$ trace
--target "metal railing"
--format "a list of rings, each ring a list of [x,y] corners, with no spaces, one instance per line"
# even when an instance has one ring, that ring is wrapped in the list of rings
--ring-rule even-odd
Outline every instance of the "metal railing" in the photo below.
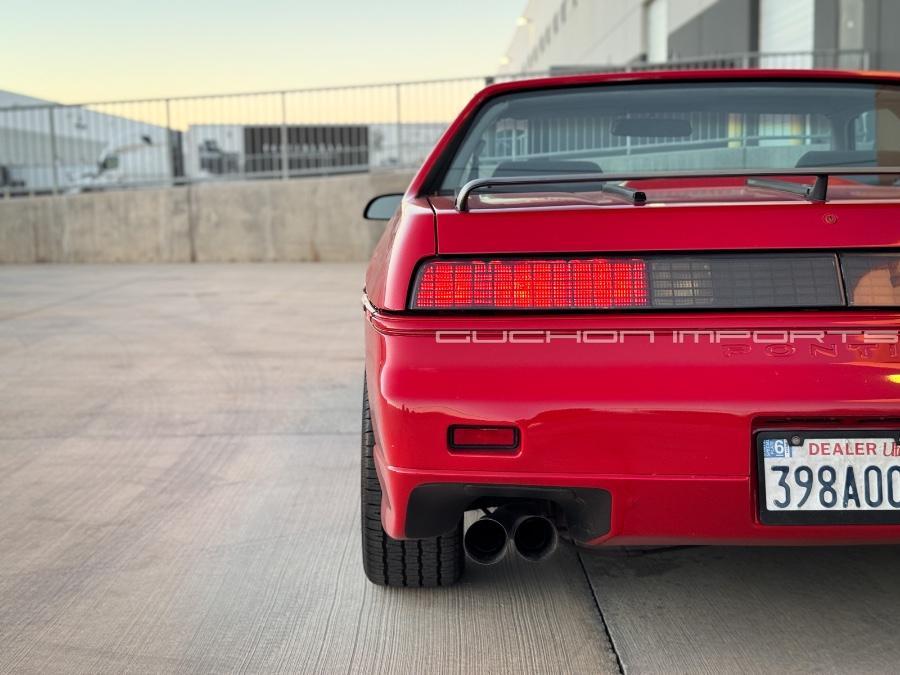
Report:
[[[575,74],[589,72],[636,72],[669,69],[699,70],[704,69],[748,69],[752,68],[868,70],[871,56],[867,50],[849,50],[825,49],[823,50],[792,52],[740,52],[709,55],[704,57],[674,57],[664,62],[657,63],[640,61],[616,66],[590,65],[555,66],[550,69],[550,75]]]
[[[488,83],[549,74],[540,72],[386,84],[76,104],[31,104],[0,108],[0,198],[5,197],[184,184],[193,182],[241,179],[278,179],[418,166],[446,127],[471,96]],[[550,74],[671,68],[806,67],[866,68],[869,56],[863,51],[831,51],[784,54],[732,54],[654,64],[639,63],[616,67],[569,67],[551,69]]]

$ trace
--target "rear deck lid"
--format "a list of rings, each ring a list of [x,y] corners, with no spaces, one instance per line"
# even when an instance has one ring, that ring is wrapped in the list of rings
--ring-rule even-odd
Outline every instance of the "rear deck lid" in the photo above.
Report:
[[[459,213],[452,197],[437,196],[430,198],[436,214],[438,254],[443,255],[465,254],[620,253],[680,251],[799,250],[838,250],[900,247],[900,201],[894,199],[876,200],[844,199],[838,188],[833,188],[829,202],[815,204],[800,197],[766,195],[761,189],[723,187],[714,200],[697,200],[699,190],[711,191],[715,188],[688,188],[680,191],[670,188],[660,195],[647,187],[648,203],[638,207],[611,195],[542,193],[471,196],[471,210]]]

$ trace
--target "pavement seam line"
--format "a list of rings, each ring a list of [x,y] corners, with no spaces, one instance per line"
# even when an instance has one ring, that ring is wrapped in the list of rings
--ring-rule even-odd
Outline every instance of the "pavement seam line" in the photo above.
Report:
[[[626,671],[618,649],[616,647],[615,641],[611,632],[590,578],[580,553],[577,549],[575,553],[580,567],[591,594],[596,609],[617,665],[618,672],[624,675]]]

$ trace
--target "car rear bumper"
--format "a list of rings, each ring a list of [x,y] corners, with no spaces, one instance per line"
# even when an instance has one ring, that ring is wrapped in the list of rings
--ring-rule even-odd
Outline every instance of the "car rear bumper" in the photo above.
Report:
[[[900,358],[897,345],[884,337],[900,329],[900,316],[868,313],[766,313],[734,315],[551,316],[471,318],[390,316],[367,312],[367,375],[376,436],[376,464],[383,489],[382,521],[387,532],[396,539],[437,535],[468,499],[508,490],[556,490],[554,501],[589,505],[577,514],[565,512],[575,539],[584,545],[765,544],[819,544],[900,542],[900,526],[773,526],[759,523],[754,435],[765,429],[879,428],[900,429]],[[460,452],[447,448],[449,425],[508,425],[518,428],[522,442],[515,452]],[[678,332],[703,330],[729,333],[678,341]],[[778,332],[794,330],[790,342],[776,340]]]
[[[576,543],[583,546],[704,545],[828,545],[874,543],[900,543],[900,525],[814,526],[769,526],[760,524],[757,517],[754,481],[746,477],[650,477],[591,475],[451,475],[399,470],[379,462],[379,475],[390,496],[390,506],[383,510],[385,529],[393,535],[412,538],[431,536],[447,532],[446,518],[459,513],[460,496],[509,496],[550,499],[562,507],[570,534]],[[582,503],[587,511],[574,519],[566,508],[569,503]],[[436,486],[443,488],[438,494],[427,494]]]

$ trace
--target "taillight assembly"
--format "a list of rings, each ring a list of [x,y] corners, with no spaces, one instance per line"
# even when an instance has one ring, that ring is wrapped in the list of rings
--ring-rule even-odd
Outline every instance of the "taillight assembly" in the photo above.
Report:
[[[411,303],[414,309],[604,309],[646,307],[650,303],[646,261],[635,258],[579,258],[567,259],[438,260],[426,263],[419,272]]]
[[[852,306],[887,307],[900,307],[900,253],[856,253],[840,255],[848,302]]]
[[[438,259],[427,261],[419,268],[410,297],[410,308],[416,310],[533,310],[732,309],[814,307],[840,307],[846,304],[838,270],[837,256],[832,253],[740,253],[736,254],[649,255],[640,257],[578,257],[554,258]],[[884,279],[877,281],[882,296],[885,292]]]

